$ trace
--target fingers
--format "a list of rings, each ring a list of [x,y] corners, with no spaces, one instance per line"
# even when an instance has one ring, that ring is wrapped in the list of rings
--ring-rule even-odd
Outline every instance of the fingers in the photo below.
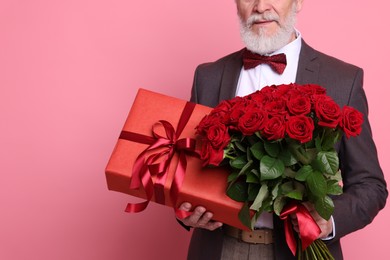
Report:
[[[332,233],[333,229],[333,224],[331,219],[327,220],[323,219],[318,213],[315,209],[314,205],[313,204],[308,202],[303,202],[305,203],[302,203],[307,209],[314,220],[317,224],[320,229],[321,229],[321,233],[319,234],[318,238],[324,238],[328,236]],[[292,214],[290,215],[291,219],[291,222],[294,230],[299,234],[299,229],[298,220],[296,214]]]
[[[212,213],[207,211],[204,207],[200,206],[199,206],[194,209],[194,210],[191,215],[181,220],[185,225],[198,228],[202,228],[210,230],[214,230],[222,226],[221,222],[212,221],[213,214]],[[189,211],[190,211],[192,206],[189,202],[184,202],[179,208],[180,210]]]
[[[179,210],[188,211],[190,211],[192,206],[190,203],[186,202],[185,202],[181,204],[179,208]]]
[[[223,223],[215,221],[210,221],[210,222],[205,225],[206,226],[202,226],[200,227],[211,231],[212,231],[217,229],[221,227],[222,227]]]
[[[329,236],[329,234],[331,234],[333,230],[333,223],[331,219],[327,220],[322,218],[316,210],[313,204],[308,202],[303,203],[303,204],[308,210],[313,218],[316,222],[319,227],[320,227],[321,231],[319,238],[324,238]]]

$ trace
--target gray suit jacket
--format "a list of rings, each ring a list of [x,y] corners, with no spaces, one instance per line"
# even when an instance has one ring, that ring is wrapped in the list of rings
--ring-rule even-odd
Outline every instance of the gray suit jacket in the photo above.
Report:
[[[357,137],[345,141],[345,136],[337,146],[343,179],[343,194],[334,198],[335,208],[333,216],[335,223],[336,237],[327,243],[335,259],[343,259],[339,238],[344,236],[369,224],[377,214],[385,205],[388,193],[382,171],[379,164],[375,145],[373,141],[368,117],[368,109],[366,97],[363,88],[363,70],[314,50],[303,41],[299,61],[296,83],[301,84],[319,84],[327,89],[327,93],[342,107],[346,105],[352,106],[362,112],[365,120],[361,134]],[[215,62],[200,65],[196,70],[191,96],[191,101],[212,107],[216,106],[220,101],[234,97],[242,64],[242,49]],[[223,230],[210,231],[195,229],[192,237],[188,255],[188,259],[211,260],[220,259],[220,253],[222,248]],[[282,223],[276,216],[274,220],[276,237],[275,242],[275,258],[282,260],[294,259],[285,242]]]

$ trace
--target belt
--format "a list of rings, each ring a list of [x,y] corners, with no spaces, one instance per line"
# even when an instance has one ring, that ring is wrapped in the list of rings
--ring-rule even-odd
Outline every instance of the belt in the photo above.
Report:
[[[273,230],[271,229],[256,229],[252,231],[247,231],[241,230],[232,226],[224,225],[223,229],[226,235],[233,237],[233,238],[237,238],[239,241],[254,244],[272,244],[274,240],[273,239]]]

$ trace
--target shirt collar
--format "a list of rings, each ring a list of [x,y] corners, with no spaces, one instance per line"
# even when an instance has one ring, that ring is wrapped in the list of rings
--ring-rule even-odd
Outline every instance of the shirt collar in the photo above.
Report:
[[[302,37],[300,32],[296,29],[295,28],[296,39],[295,39],[291,42],[280,49],[276,51],[271,54],[272,55],[283,53],[286,55],[287,64],[294,64],[298,62],[299,58],[299,56],[302,44]]]

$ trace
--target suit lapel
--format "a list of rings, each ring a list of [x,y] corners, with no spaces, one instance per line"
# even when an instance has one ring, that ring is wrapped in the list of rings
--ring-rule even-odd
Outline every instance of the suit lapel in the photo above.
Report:
[[[318,85],[318,80],[320,65],[317,58],[318,58],[317,52],[309,46],[302,40],[302,45],[299,58],[296,81],[297,84],[313,84],[317,83]]]
[[[301,84],[318,84],[318,81],[320,65],[318,61],[318,56],[316,51],[309,46],[302,40],[302,45],[300,53],[296,79],[296,83]],[[235,95],[242,65],[242,55],[243,49],[231,57],[225,64],[221,81],[219,98],[219,102],[233,98]],[[286,244],[283,229],[283,222],[275,214],[274,221],[274,227],[276,231],[275,252],[276,259],[295,259]]]
[[[227,100],[232,98],[235,97],[236,90],[238,83],[239,78],[242,65],[242,56],[243,50],[236,52],[234,56],[233,54],[230,58],[225,64],[221,81],[221,85],[219,99],[219,103],[223,100]]]
[[[318,83],[318,79],[320,66],[318,60],[318,56],[316,51],[306,44],[306,42],[302,40],[302,45],[300,53],[299,62],[297,72],[296,83],[301,84],[313,84]],[[242,57],[243,49],[239,51],[228,60],[225,64],[221,81],[221,85],[219,97],[219,101],[230,99],[234,97],[235,95],[238,82],[242,65]]]

